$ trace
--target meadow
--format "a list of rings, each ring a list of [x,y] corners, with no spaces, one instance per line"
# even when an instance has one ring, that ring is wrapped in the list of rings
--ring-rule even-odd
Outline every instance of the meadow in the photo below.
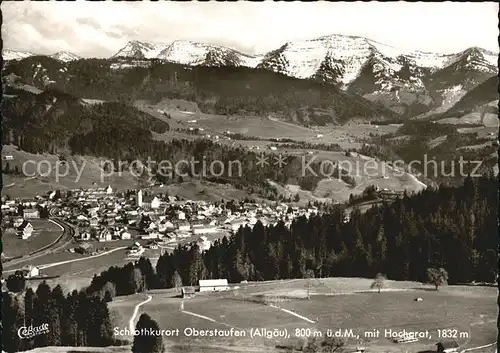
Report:
[[[295,280],[277,281],[239,285],[239,289],[225,293],[202,293],[193,298],[184,300],[184,311],[180,310],[182,299],[173,297],[172,290],[151,292],[152,300],[139,308],[139,315],[146,312],[157,321],[161,329],[179,329],[181,334],[177,337],[165,337],[165,341],[172,351],[181,352],[183,347],[198,347],[200,352],[210,351],[211,346],[225,344],[238,352],[257,348],[268,352],[278,345],[298,345],[304,338],[295,336],[295,331],[324,337],[328,329],[352,329],[356,337],[346,338],[348,346],[352,348],[359,344],[366,345],[371,352],[400,352],[403,348],[410,353],[425,349],[434,350],[437,342],[451,340],[438,337],[437,329],[456,329],[457,341],[463,349],[484,345],[496,341],[496,289],[489,287],[459,286],[443,286],[437,292],[429,286],[413,282],[387,281],[385,289],[380,293],[368,289],[372,280],[355,278],[312,279],[310,290],[311,299],[306,299],[307,280]],[[194,327],[198,329],[239,329],[248,331],[253,328],[286,329],[291,336],[286,339],[251,338],[247,336],[242,338],[187,337],[182,334],[186,327]],[[116,327],[127,328],[135,305],[143,301],[149,293],[116,299],[110,305]],[[429,332],[430,338],[421,338],[419,342],[403,345],[394,343],[384,336],[385,329]],[[378,329],[381,333],[379,338],[365,337],[365,332],[373,332]],[[423,301],[414,301],[418,296]]]
[[[5,258],[14,257],[28,254],[46,246],[55,241],[62,233],[62,231],[60,227],[54,223],[47,220],[39,219],[29,220],[33,227],[33,233],[28,239],[24,240],[19,237],[16,232],[10,231],[4,232],[2,237],[3,249],[3,254]]]

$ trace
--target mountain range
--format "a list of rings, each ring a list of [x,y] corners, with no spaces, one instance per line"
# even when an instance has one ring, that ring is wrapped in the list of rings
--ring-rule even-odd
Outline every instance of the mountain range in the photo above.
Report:
[[[362,37],[339,35],[331,35],[314,39],[287,43],[276,49],[261,55],[248,55],[227,47],[191,41],[175,41],[170,44],[157,44],[141,41],[130,41],[109,59],[125,58],[130,59],[154,59],[191,66],[230,67],[243,67],[264,69],[299,79],[308,79],[334,85],[347,92],[360,95],[366,99],[381,103],[395,112],[407,117],[415,116],[436,110],[445,110],[457,102],[473,88],[498,73],[498,54],[478,47],[473,47],[455,54],[445,54],[416,51],[409,52]],[[21,59],[35,54],[3,50],[4,60]],[[50,56],[64,62],[78,60],[79,56],[66,52],[60,52]],[[123,62],[123,67],[135,66],[133,62]]]
[[[19,51],[15,50],[3,49],[2,56],[4,61],[17,60],[23,59],[25,58],[40,55],[31,52],[25,51]],[[81,57],[73,53],[66,51],[60,51],[48,56],[60,61],[67,62],[80,59]]]
[[[475,86],[498,72],[498,55],[483,49],[474,47],[455,54],[428,53],[419,51],[407,52],[366,38],[338,35],[332,35],[304,41],[287,43],[277,49],[263,55],[250,56],[228,48],[189,41],[176,41],[171,44],[163,45],[132,41],[114,55],[116,57],[153,58],[188,65],[227,66],[243,66],[253,68],[262,68],[300,79],[312,79],[336,85],[340,88],[363,96],[368,99],[380,101],[397,112],[411,115],[415,115],[437,107],[454,98],[453,103]]]

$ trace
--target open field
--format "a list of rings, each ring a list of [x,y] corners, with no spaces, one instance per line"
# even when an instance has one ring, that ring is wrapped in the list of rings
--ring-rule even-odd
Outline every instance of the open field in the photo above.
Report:
[[[14,145],[5,145],[2,150],[2,156],[11,155],[14,159],[9,162],[11,170],[17,166],[19,170],[24,175],[4,175],[4,183],[7,187],[2,191],[12,197],[30,197],[36,195],[45,195],[49,190],[60,189],[91,188],[96,187],[104,187],[112,185],[114,189],[126,189],[135,187],[137,184],[137,178],[127,171],[109,176],[101,171],[106,159],[88,156],[69,156],[67,159],[67,166],[59,165],[59,173],[60,177],[56,179],[56,165],[59,160],[59,156],[48,154],[34,154],[19,150]]]
[[[32,259],[28,259],[20,263],[13,264],[5,263],[3,272],[7,275],[26,265],[33,265],[40,266],[42,275],[47,276],[59,276],[58,278],[46,280],[49,285],[55,285],[60,284],[66,290],[77,289],[82,287],[88,285],[94,274],[98,274],[112,266],[123,266],[128,263],[139,259],[136,257],[130,256],[123,247],[131,244],[135,241],[100,242],[92,242],[94,249],[101,249],[106,247],[110,253],[99,253],[95,256],[83,255],[67,251],[68,248],[77,246],[76,242],[69,245],[63,251],[45,255]],[[157,259],[159,255],[159,250],[153,250],[147,249],[143,255],[153,259]],[[27,283],[32,287],[37,287],[41,280],[32,280]],[[154,267],[157,260],[151,260]]]
[[[270,117],[240,116],[231,116],[201,113],[196,103],[175,99],[165,99],[155,104],[143,101],[136,101],[135,106],[139,109],[169,123],[173,129],[182,128],[202,128],[204,134],[219,135],[228,132],[237,133],[252,137],[259,137],[263,139],[284,138],[313,143],[337,143],[344,148],[355,148],[361,146],[356,139],[368,138],[370,134],[379,135],[397,131],[397,126],[393,125],[380,126],[353,122],[341,126],[317,127],[307,127],[283,121]],[[163,140],[168,140],[172,138],[190,138],[173,131],[169,131],[161,136],[155,136]],[[263,142],[269,143],[269,141],[236,141],[244,145],[259,145]],[[171,118],[167,118],[159,111],[167,113]]]
[[[298,193],[302,201],[343,202],[349,200],[350,194],[356,195],[362,193],[368,186],[375,185],[382,189],[387,189],[393,191],[402,191],[407,190],[408,193],[420,191],[427,186],[419,181],[415,176],[402,170],[395,168],[379,159],[366,156],[353,152],[348,155],[344,152],[324,151],[316,151],[311,155],[306,154],[302,151],[292,150],[287,150],[286,152],[300,156],[305,175],[312,175],[311,171],[307,169],[308,164],[313,162],[324,164],[323,174],[317,174],[324,177],[318,184],[313,191],[302,190],[298,185],[286,185],[284,188],[273,183],[281,194],[288,196],[293,196]],[[335,177],[328,177],[329,168],[331,168],[332,164],[341,168],[354,178],[356,184],[354,187]],[[277,153],[285,152],[278,150]]]
[[[473,112],[463,116],[459,118],[447,118],[438,120],[439,123],[454,124],[476,124],[481,123],[481,118],[482,114],[479,112]],[[483,118],[482,124],[488,127],[498,127],[499,123],[497,114],[486,113]]]
[[[456,329],[461,349],[478,346],[494,342],[496,338],[496,287],[444,286],[435,292],[428,286],[412,282],[387,281],[385,290],[380,293],[368,290],[372,280],[357,278],[332,278],[313,280],[310,300],[304,299],[306,291],[306,280],[289,280],[258,283],[251,282],[232,292],[199,294],[195,298],[184,300],[184,311],[180,311],[181,299],[172,297],[172,290],[150,292],[152,300],[140,307],[139,313],[146,312],[158,322],[161,329],[180,329],[179,337],[164,337],[168,346],[191,344],[199,348],[227,342],[228,346],[236,345],[234,352],[242,352],[251,347],[259,347],[262,351],[271,350],[276,344],[297,343],[301,340],[295,336],[295,328],[310,328],[313,334],[324,336],[328,329],[351,329],[359,338],[347,338],[351,348],[360,343],[366,344],[371,352],[400,352],[403,347],[384,337],[385,329],[429,332],[430,338],[421,338],[419,342],[405,345],[409,353],[424,349],[434,349],[434,343],[447,339],[439,339],[437,329]],[[290,339],[242,338],[187,337],[182,333],[187,326],[199,329],[240,329],[248,332],[251,328],[286,329],[291,334]],[[114,314],[114,326],[125,329],[135,306],[146,298],[145,294],[115,299],[109,306]],[[372,332],[375,328],[381,331],[380,338],[365,337],[365,332]],[[420,302],[413,301],[417,297],[423,298]],[[275,303],[265,306],[264,302]]]
[[[2,236],[3,248],[3,253],[6,258],[25,255],[44,247],[53,242],[61,235],[62,231],[60,227],[54,223],[48,220],[38,219],[29,220],[34,228],[32,235],[28,239],[24,240],[18,237],[17,233],[12,231],[4,232]]]

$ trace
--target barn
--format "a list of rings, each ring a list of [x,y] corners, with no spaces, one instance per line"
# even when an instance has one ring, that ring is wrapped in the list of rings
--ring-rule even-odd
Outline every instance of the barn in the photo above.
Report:
[[[229,290],[229,287],[227,279],[212,279],[210,280],[199,280],[199,282],[200,292],[219,291],[224,291]]]

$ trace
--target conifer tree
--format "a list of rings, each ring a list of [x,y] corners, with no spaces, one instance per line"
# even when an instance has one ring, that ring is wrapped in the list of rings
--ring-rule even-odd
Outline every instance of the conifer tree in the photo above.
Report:
[[[159,327],[155,320],[154,320],[147,314],[142,314],[139,319],[135,329],[139,331],[140,335],[135,335],[132,347],[132,353],[161,353],[165,352],[165,349],[162,336],[158,334],[148,334],[142,333],[142,329],[151,330],[158,332],[159,331]]]

